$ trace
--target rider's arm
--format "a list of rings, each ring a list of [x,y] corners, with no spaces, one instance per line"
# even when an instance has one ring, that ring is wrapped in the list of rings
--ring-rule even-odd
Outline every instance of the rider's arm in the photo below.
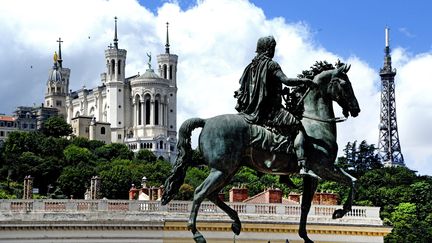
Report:
[[[280,67],[277,63],[274,63],[274,70],[273,72],[275,77],[279,80],[284,84],[288,86],[296,86],[304,84],[307,85],[311,85],[312,81],[309,79],[290,78],[287,77],[283,72]]]
[[[281,81],[284,84],[288,86],[296,86],[306,83],[302,80],[297,78],[289,78],[283,73],[281,69],[279,69],[274,72],[275,77]]]

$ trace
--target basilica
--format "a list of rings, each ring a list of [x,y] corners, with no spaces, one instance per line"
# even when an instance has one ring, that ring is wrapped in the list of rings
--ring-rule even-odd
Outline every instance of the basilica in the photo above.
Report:
[[[172,162],[176,156],[176,118],[177,110],[176,106],[177,86],[176,78],[178,56],[170,53],[168,29],[168,22],[166,36],[165,53],[157,55],[157,71],[153,70],[151,66],[151,55],[149,55],[148,68],[144,73],[129,77],[125,77],[127,50],[119,48],[119,42],[117,36],[117,18],[115,18],[115,24],[113,44],[109,46],[105,51],[106,70],[100,76],[100,85],[93,88],[83,88],[73,91],[69,89],[70,80],[69,79],[71,70],[62,66],[61,44],[62,40],[58,39],[59,47],[58,54],[54,53],[54,66],[50,69],[45,94],[44,107],[56,108],[60,116],[64,117],[72,127],[74,136],[86,137],[92,140],[100,140],[106,143],[125,143],[132,151],[136,152],[141,149],[147,149],[151,151],[157,156],[161,156]]]

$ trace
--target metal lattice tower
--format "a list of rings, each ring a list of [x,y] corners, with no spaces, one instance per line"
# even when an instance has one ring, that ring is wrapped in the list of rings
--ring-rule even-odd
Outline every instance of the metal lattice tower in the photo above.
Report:
[[[391,166],[405,166],[400,144],[399,139],[396,115],[395,86],[394,78],[396,74],[396,69],[392,69],[389,42],[389,28],[385,28],[385,50],[384,65],[380,72],[381,79],[382,83],[381,88],[381,96],[380,119],[379,131],[378,154],[384,166],[390,167]]]

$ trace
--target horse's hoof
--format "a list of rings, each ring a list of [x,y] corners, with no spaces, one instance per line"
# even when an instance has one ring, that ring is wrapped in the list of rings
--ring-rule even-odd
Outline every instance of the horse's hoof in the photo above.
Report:
[[[202,234],[201,234],[197,232],[198,233],[195,233],[193,238],[196,243],[206,243],[206,241]]]
[[[342,218],[345,214],[345,211],[342,209],[339,209],[335,210],[332,216],[332,219]]]
[[[233,224],[232,222],[231,228],[235,235],[239,235],[241,231],[241,223],[239,222],[234,222]]]
[[[194,224],[192,223],[188,223],[187,225],[187,229],[191,231],[196,228]]]
[[[314,241],[310,240],[308,236],[306,235],[308,234],[299,234],[302,239],[303,239],[305,243],[314,243]]]

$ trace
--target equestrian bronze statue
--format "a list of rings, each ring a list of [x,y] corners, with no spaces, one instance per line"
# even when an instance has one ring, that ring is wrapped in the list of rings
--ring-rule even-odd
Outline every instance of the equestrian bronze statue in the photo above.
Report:
[[[296,174],[303,174],[303,192],[299,233],[305,242],[314,242],[307,236],[306,225],[307,217],[319,178],[336,181],[350,187],[350,194],[344,205],[333,213],[333,218],[340,218],[350,211],[354,194],[355,179],[335,164],[338,149],[336,141],[336,123],[342,119],[334,117],[333,100],[341,107],[345,117],[351,116],[355,117],[359,114],[360,109],[347,74],[350,66],[339,62],[334,66],[326,62],[318,62],[308,70],[303,72],[298,79],[288,79],[278,71],[281,67],[271,62],[274,52],[275,42],[270,38],[270,45],[257,51],[257,57],[261,59],[247,67],[240,81],[241,87],[234,97],[241,98],[237,106],[238,114],[226,114],[206,119],[192,118],[185,121],[180,127],[177,147],[179,153],[171,174],[165,183],[165,191],[161,200],[164,205],[171,201],[183,183],[188,168],[191,164],[192,157],[191,134],[194,129],[202,128],[199,138],[198,146],[210,170],[210,174],[195,191],[188,227],[193,234],[195,242],[207,242],[195,225],[201,203],[206,198],[226,212],[233,221],[231,228],[236,235],[240,234],[241,224],[237,212],[219,198],[218,194],[229,182],[243,165],[263,173],[275,174],[284,177]],[[282,83],[294,87],[283,99]],[[253,104],[263,106],[257,108]],[[285,105],[281,104],[285,99]]]

